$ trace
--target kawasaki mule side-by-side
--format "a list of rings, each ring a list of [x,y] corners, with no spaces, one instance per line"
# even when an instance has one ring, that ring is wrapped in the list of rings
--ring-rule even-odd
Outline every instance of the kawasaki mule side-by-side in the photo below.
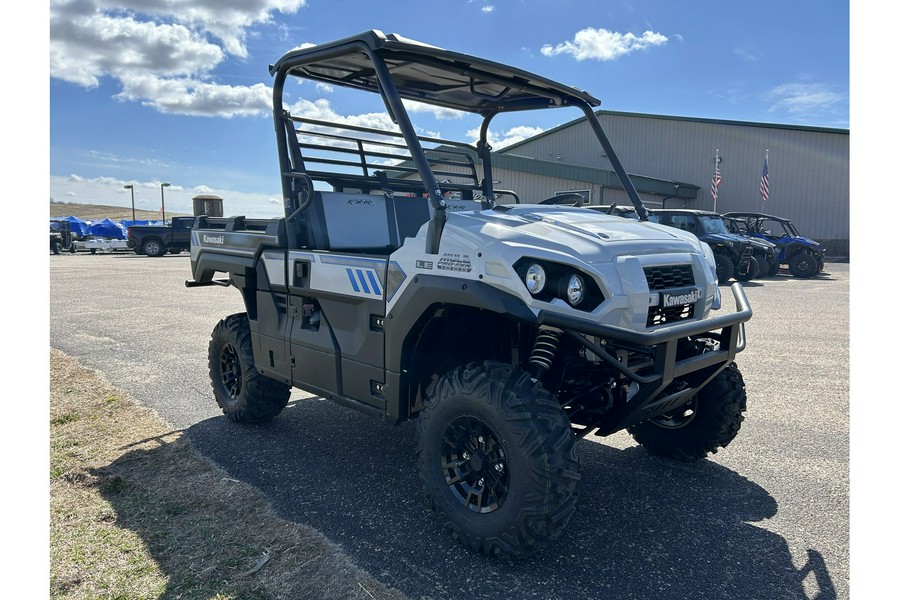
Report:
[[[430,504],[458,541],[479,553],[517,555],[540,549],[559,536],[575,509],[581,475],[577,440],[590,434],[606,436],[625,429],[652,454],[697,460],[729,444],[739,431],[747,401],[741,373],[732,361],[745,346],[744,325],[752,313],[740,283],[730,287],[736,310],[711,317],[721,303],[713,251],[694,235],[648,222],[643,204],[594,113],[600,102],[588,93],[516,68],[373,30],[356,36],[289,52],[269,68],[274,78],[273,112],[284,201],[284,218],[271,219],[199,217],[192,232],[190,286],[231,285],[241,293],[246,311],[226,317],[214,329],[209,346],[209,368],[215,399],[230,420],[250,423],[271,420],[286,406],[293,387],[393,422],[416,421],[418,470]],[[489,133],[492,119],[500,113],[572,108],[585,116],[641,219],[623,219],[583,208],[571,197],[536,198],[527,190],[495,190]],[[377,129],[317,119],[289,106],[286,84],[300,79],[379,95],[395,127]],[[475,145],[425,136],[412,124],[409,100],[481,116],[482,125]]]

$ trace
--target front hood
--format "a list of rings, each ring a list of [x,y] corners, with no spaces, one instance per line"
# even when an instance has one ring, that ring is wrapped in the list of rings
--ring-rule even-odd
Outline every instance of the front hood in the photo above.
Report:
[[[494,243],[539,248],[546,251],[578,256],[586,262],[606,261],[619,256],[678,252],[703,253],[699,240],[691,234],[653,223],[612,216],[582,208],[535,205],[516,205],[481,211],[449,213],[443,236],[457,237],[457,242],[476,247]]]
[[[799,244],[808,247],[814,252],[822,251],[822,246],[817,241],[804,237],[783,237],[773,242],[779,247],[784,247],[793,244]]]
[[[816,241],[809,238],[802,237],[792,238],[799,242],[810,246],[813,248],[819,248],[820,244]]]
[[[703,240],[711,244],[716,242],[721,243],[728,243],[730,242],[739,245],[745,245],[748,241],[746,238],[732,234],[726,234],[714,233],[712,234],[707,234],[703,236]]]
[[[746,240],[755,248],[777,248],[778,246],[767,240],[760,238],[751,237],[747,237]]]
[[[775,252],[777,248],[777,245],[764,239],[751,237],[745,238],[745,240],[749,242],[751,246],[767,251]]]

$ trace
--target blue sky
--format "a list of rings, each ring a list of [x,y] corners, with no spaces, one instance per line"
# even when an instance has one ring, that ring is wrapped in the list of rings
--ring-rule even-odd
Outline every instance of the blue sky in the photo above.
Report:
[[[586,90],[602,100],[602,108],[630,112],[844,128],[850,128],[850,6],[845,0],[759,2],[542,0],[362,0],[124,0],[51,0],[49,10],[49,194],[56,202],[87,202],[130,206],[130,193],[122,186],[134,183],[137,208],[159,210],[161,182],[167,182],[166,211],[190,212],[190,197],[203,191],[225,197],[226,214],[279,216],[280,193],[270,108],[271,82],[267,66],[293,47],[322,43],[373,28],[517,66]],[[384,117],[379,99],[306,84],[297,100],[321,113],[363,122]],[[547,115],[503,122],[494,142],[496,148],[578,117],[569,111],[548,111]],[[447,118],[428,110],[413,115],[417,127],[450,138],[470,140],[475,118]]]

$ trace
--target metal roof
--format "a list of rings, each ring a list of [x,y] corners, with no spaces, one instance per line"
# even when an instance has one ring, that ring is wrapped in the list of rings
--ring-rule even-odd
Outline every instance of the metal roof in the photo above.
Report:
[[[398,93],[402,98],[458,110],[486,115],[501,112],[559,107],[582,102],[595,107],[601,102],[586,92],[523,70],[466,54],[446,50],[393,34],[386,35],[376,29],[346,38],[307,48],[290,51],[268,68],[272,75],[281,72],[333,85],[378,92],[378,76],[370,56],[377,54],[384,60]]]
[[[693,117],[675,116],[604,110],[596,110],[595,114],[600,119],[607,115],[612,116],[633,117],[637,118],[712,124],[778,129],[812,132],[849,135],[849,130],[845,129],[755,122],[717,119]],[[502,153],[509,152],[517,147],[554,134],[584,122],[586,117],[582,116],[547,130],[497,151]]]

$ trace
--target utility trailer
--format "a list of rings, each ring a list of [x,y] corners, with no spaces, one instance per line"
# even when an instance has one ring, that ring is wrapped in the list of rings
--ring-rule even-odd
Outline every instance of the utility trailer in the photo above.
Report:
[[[127,244],[126,240],[106,238],[92,238],[81,241],[77,241],[73,243],[74,251],[79,252],[88,252],[92,254],[101,253],[126,252],[132,251]]]
[[[510,66],[375,31],[287,53],[269,69],[274,78],[273,111],[285,215],[276,219],[198,217],[192,230],[190,287],[232,285],[242,296],[246,311],[223,318],[214,328],[209,345],[209,370],[214,397],[228,419],[242,424],[272,420],[286,405],[295,387],[393,423],[416,420],[418,470],[426,497],[454,537],[469,549],[486,554],[521,555],[540,549],[559,536],[575,509],[581,468],[577,441],[590,434],[606,436],[626,429],[648,452],[693,461],[728,445],[738,433],[746,407],[745,385],[733,359],[745,346],[744,325],[753,314],[740,283],[730,286],[736,310],[712,316],[721,304],[712,249],[692,234],[649,222],[642,202],[593,111],[600,101],[585,92]],[[581,113],[611,162],[640,219],[622,219],[580,207],[579,198],[557,197],[526,204],[530,191],[494,189],[489,129],[493,118],[500,113],[564,108]],[[303,79],[380,95],[394,126],[383,130],[318,120],[288,110],[286,85]],[[403,102],[415,101],[481,116],[482,125],[475,145],[419,135]]]

